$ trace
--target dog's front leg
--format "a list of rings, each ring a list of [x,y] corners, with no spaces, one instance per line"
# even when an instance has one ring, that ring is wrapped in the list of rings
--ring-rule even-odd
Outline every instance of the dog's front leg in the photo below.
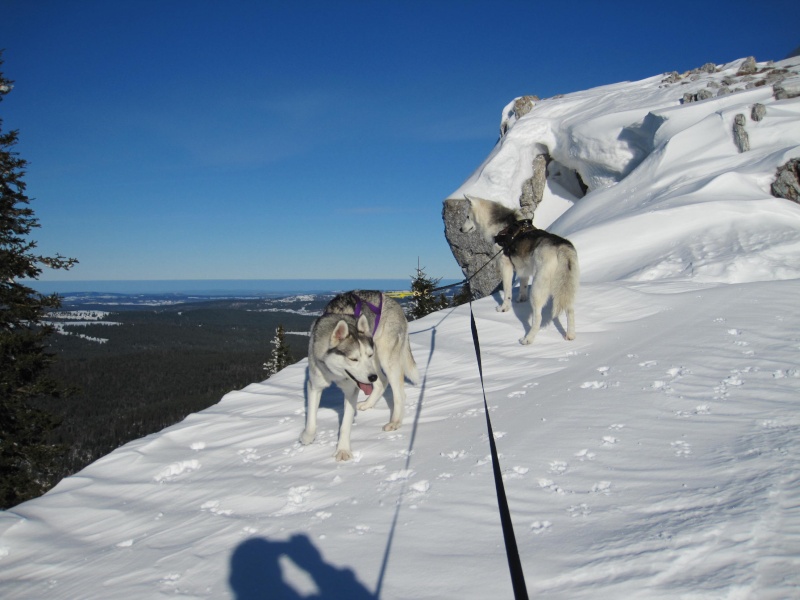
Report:
[[[355,384],[345,385],[343,389],[345,396],[344,409],[336,452],[334,456],[337,461],[345,461],[353,458],[350,445],[351,430],[354,419],[359,389]]]
[[[513,265],[509,257],[504,254],[501,257],[501,268],[503,295],[503,303],[496,310],[499,312],[505,312],[510,311],[512,299],[512,289],[514,269]]]
[[[317,414],[322,392],[322,388],[315,384],[309,376],[306,386],[307,403],[306,418],[306,426],[300,438],[300,442],[305,445],[310,444],[315,438],[317,426]]]

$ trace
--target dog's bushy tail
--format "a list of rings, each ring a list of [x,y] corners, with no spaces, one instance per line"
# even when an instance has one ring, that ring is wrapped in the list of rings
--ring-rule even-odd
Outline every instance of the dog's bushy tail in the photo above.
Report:
[[[559,314],[569,308],[573,307],[579,284],[580,273],[577,254],[573,245],[569,244],[560,246],[558,253],[558,261],[559,265],[553,287],[553,318],[557,317]]]

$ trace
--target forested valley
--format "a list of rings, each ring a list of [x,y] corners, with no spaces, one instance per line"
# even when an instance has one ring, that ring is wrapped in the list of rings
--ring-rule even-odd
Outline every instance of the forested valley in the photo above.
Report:
[[[53,484],[129,441],[154,433],[218,402],[226,393],[265,379],[264,363],[269,357],[277,328],[280,324],[288,334],[285,338],[295,361],[307,356],[308,336],[294,334],[308,332],[317,312],[330,298],[321,296],[276,306],[276,300],[222,300],[113,311],[102,305],[84,305],[80,308],[104,311],[102,320],[85,322],[54,321],[63,334],[51,335],[51,351],[58,357],[51,370],[57,378],[77,389],[67,397],[40,399],[37,406],[55,415],[60,424],[50,432],[50,442],[64,447],[60,467],[53,475]]]

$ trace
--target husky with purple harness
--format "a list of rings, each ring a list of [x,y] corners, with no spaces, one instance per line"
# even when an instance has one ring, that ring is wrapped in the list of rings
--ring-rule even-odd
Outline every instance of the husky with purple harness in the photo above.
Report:
[[[308,359],[306,427],[299,440],[304,444],[310,444],[315,438],[317,426],[317,414],[322,392],[334,382],[343,392],[345,397],[344,410],[335,456],[336,460],[349,460],[353,456],[350,447],[350,434],[356,410],[370,410],[383,395],[388,384],[392,389],[393,402],[390,422],[383,427],[384,431],[394,431],[402,425],[406,398],[404,386],[405,377],[415,384],[419,378],[417,367],[410,350],[406,318],[400,305],[380,291],[359,290],[339,294],[326,306],[324,314],[315,321],[311,330]],[[357,403],[360,390],[366,394],[366,400]]]

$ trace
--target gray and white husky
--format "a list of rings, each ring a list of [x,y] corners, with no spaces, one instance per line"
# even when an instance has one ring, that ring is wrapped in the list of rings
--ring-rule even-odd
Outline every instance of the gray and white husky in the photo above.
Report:
[[[535,227],[529,222],[524,222],[519,212],[492,201],[466,196],[469,203],[468,215],[460,231],[466,233],[476,230],[499,251],[503,247],[501,260],[503,303],[496,309],[503,313],[511,308],[513,275],[515,270],[520,281],[519,302],[524,302],[528,297],[528,279],[533,277],[530,295],[532,310],[532,319],[530,331],[518,341],[523,344],[531,344],[540,328],[543,308],[549,298],[553,297],[552,314],[554,320],[564,310],[567,316],[566,340],[574,340],[575,334],[574,303],[579,284],[579,269],[577,253],[572,243],[564,238]]]
[[[409,345],[407,320],[400,305],[382,292],[357,290],[337,295],[326,307],[323,315],[314,322],[311,329],[308,359],[306,427],[300,438],[301,443],[310,444],[315,438],[317,426],[317,414],[322,392],[334,382],[343,392],[345,397],[344,409],[335,456],[337,461],[351,460],[350,434],[356,410],[370,410],[385,392],[388,383],[392,387],[393,403],[390,422],[383,427],[384,431],[394,431],[402,425],[406,398],[404,383],[406,376],[415,384],[420,377]],[[356,403],[361,390],[368,396],[365,401]]]

